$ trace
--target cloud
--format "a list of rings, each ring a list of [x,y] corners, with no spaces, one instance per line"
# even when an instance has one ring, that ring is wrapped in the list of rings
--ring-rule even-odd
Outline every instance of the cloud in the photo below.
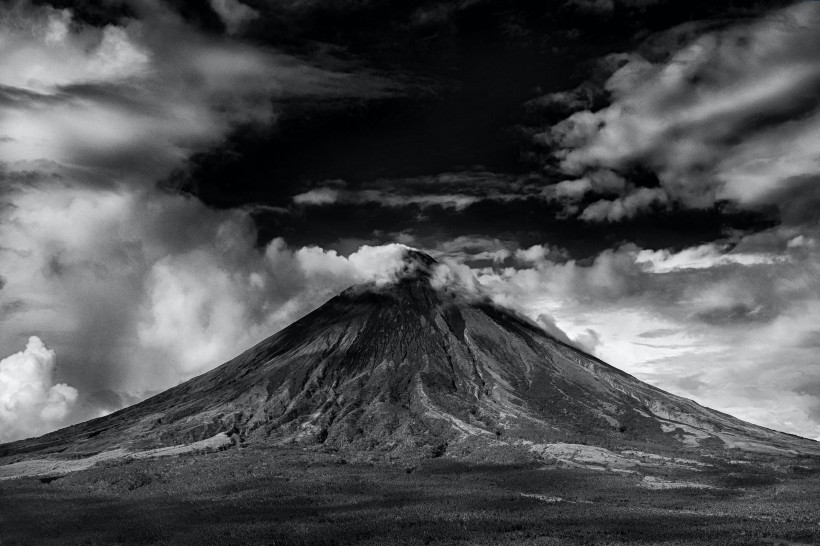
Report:
[[[595,354],[596,350],[602,343],[601,336],[595,330],[587,329],[585,331],[578,335],[573,339],[573,343],[580,348],[591,354]]]
[[[441,259],[451,259],[461,263],[473,263],[479,261],[491,261],[495,263],[501,263],[511,257],[517,245],[514,241],[473,235],[466,235],[443,241],[439,241],[431,251],[434,256]]]
[[[220,17],[225,25],[228,34],[235,34],[241,31],[243,27],[253,20],[259,18],[259,13],[252,8],[236,0],[209,0],[210,6]]]
[[[325,187],[310,190],[304,193],[296,195],[292,198],[295,204],[305,206],[322,206],[338,204],[354,204],[358,205],[375,204],[386,207],[400,207],[417,206],[421,208],[425,208],[433,206],[460,211],[483,199],[476,196],[453,194],[442,194],[414,195],[408,192],[400,194],[382,190],[343,190]]]
[[[629,244],[602,253],[590,260],[578,261],[540,251],[539,246],[515,252],[529,259],[503,264],[491,264],[471,269],[483,290],[496,300],[510,304],[541,324],[546,330],[559,329],[575,344],[630,373],[661,388],[762,425],[812,438],[820,435],[820,421],[814,412],[819,400],[804,387],[818,383],[820,372],[816,365],[816,325],[820,317],[820,253],[813,242],[818,234],[804,226],[799,233],[792,227],[777,227],[763,232],[678,250],[648,250]]]
[[[586,207],[579,219],[590,221],[608,221],[613,222],[633,217],[640,212],[644,212],[654,205],[664,209],[668,201],[667,194],[662,189],[652,188],[639,188],[623,197],[613,200],[600,200]]]
[[[535,322],[551,336],[561,341],[569,344],[573,344],[573,341],[569,338],[565,332],[558,327],[554,318],[550,315],[546,313],[541,313],[535,318]]]
[[[326,70],[283,53],[233,40],[204,35],[157,2],[139,2],[137,17],[100,28],[74,21],[70,11],[18,2],[0,8],[0,32],[4,36],[0,58],[0,110],[0,157],[11,167],[19,168],[45,157],[64,166],[80,170],[82,176],[104,183],[125,179],[153,180],[180,165],[193,152],[218,143],[229,131],[248,123],[269,123],[275,118],[274,101],[294,97],[376,96],[385,92],[386,80]],[[220,2],[226,14],[237,2]]]
[[[733,250],[729,244],[710,243],[694,247],[686,248],[675,253],[665,249],[655,251],[649,250],[642,250],[635,256],[635,261],[653,273],[665,273],[690,269],[706,269],[713,268],[723,265],[737,264],[748,265],[784,263],[789,261],[789,257],[769,252],[756,252]],[[792,243],[788,241],[787,247]]]
[[[608,16],[613,14],[617,9],[634,10],[638,10],[664,3],[664,0],[567,0],[564,4],[568,7],[583,13],[593,14],[599,16]]]
[[[543,199],[543,183],[534,178],[477,170],[401,179],[380,179],[350,187],[342,180],[325,181],[322,185],[291,197],[294,203],[301,206],[327,206],[340,204],[353,205],[378,205],[391,208],[408,207],[418,207],[422,209],[432,207],[461,211],[481,201],[508,202],[532,198]]]
[[[515,254],[515,257],[519,260],[526,262],[539,262],[545,259],[549,251],[549,249],[543,245],[534,245],[526,249],[518,249]]]
[[[60,374],[76,391],[54,386],[54,399],[41,422],[23,422],[14,435],[38,434],[49,428],[100,415],[215,366],[292,321],[351,283],[380,275],[331,252],[289,249],[280,239],[258,250],[255,227],[247,211],[214,211],[194,199],[157,190],[157,180],[185,164],[192,154],[218,144],[237,127],[268,125],[275,121],[277,101],[298,97],[326,98],[383,96],[393,84],[379,77],[326,69],[266,47],[199,31],[158,1],[129,2],[128,16],[96,27],[76,19],[73,12],[22,1],[0,6],[0,279],[0,352],[9,354],[34,331],[60,354]],[[216,7],[229,29],[238,30],[251,16],[236,2],[221,2]],[[72,403],[58,404],[60,392]]]
[[[240,126],[274,122],[277,101],[294,97],[373,97],[392,92],[390,81],[322,67],[233,37],[202,34],[156,2],[141,2],[120,24],[96,27],[77,22],[71,12],[19,2],[2,8],[0,66],[0,265],[0,351],[11,355],[35,331],[60,355],[60,379],[72,388],[43,381],[43,413],[14,434],[28,435],[112,409],[210,369],[300,317],[352,283],[393,279],[403,247],[350,244],[344,254],[317,246],[290,246],[280,237],[261,248],[247,211],[213,210],[193,199],[154,190],[156,180]],[[521,248],[509,239],[474,235],[430,245],[445,266],[436,270],[437,283],[455,283],[521,309],[560,339],[570,340],[657,385],[767,425],[807,435],[818,435],[815,354],[820,268],[814,227],[816,167],[816,7],[800,5],[765,19],[716,32],[698,28],[683,48],[611,57],[606,85],[612,104],[602,110],[575,113],[538,138],[555,149],[563,175],[552,188],[533,178],[474,171],[360,184],[323,183],[292,198],[298,208],[358,204],[464,211],[482,201],[554,200],[588,221],[621,221],[653,207],[705,207],[727,198],[746,206],[773,204],[804,229],[787,226],[691,248],[656,250],[626,244],[580,262],[548,244]],[[253,16],[234,0],[211,4],[237,36]],[[579,88],[574,96],[552,97],[562,108],[595,106],[601,95]],[[654,174],[649,183],[634,180],[636,166]]]
[[[53,384],[53,374],[56,363],[56,353],[48,348],[37,336],[31,336],[24,350],[0,360],[0,442],[5,442],[48,431],[63,424],[77,401],[78,393],[76,389],[63,383]]]
[[[514,254],[515,258],[520,261],[526,263],[541,263],[548,258],[555,261],[562,261],[568,259],[567,253],[563,249],[547,246],[549,245],[534,245],[526,249],[517,249]]]
[[[762,306],[752,306],[742,303],[735,303],[728,306],[721,306],[713,307],[707,310],[699,312],[694,317],[708,324],[716,325],[719,324],[735,324],[742,322],[761,320],[765,320],[769,317],[761,316]]]
[[[300,317],[350,285],[365,281],[388,282],[401,266],[402,245],[362,246],[347,256],[316,246],[292,248],[279,238],[260,250],[251,220],[243,211],[215,211],[190,198],[150,191],[49,188],[19,193],[0,224],[0,243],[6,285],[0,292],[0,303],[14,305],[15,320],[0,330],[0,347],[12,347],[32,331],[40,332],[61,355],[61,377],[79,391],[77,404],[69,408],[65,423],[90,414],[79,406],[96,404],[97,411],[113,409],[100,393],[115,391],[120,398],[140,397],[212,368]],[[444,266],[436,271],[437,282],[514,306],[558,338],[577,345],[658,386],[765,425],[806,435],[820,434],[808,408],[817,401],[809,394],[794,394],[806,383],[820,379],[812,366],[814,326],[820,316],[820,261],[813,233],[785,228],[681,250],[653,251],[626,244],[581,263],[544,244],[521,249],[506,241],[468,237],[442,244],[436,252]],[[492,260],[490,254],[504,250],[505,260]]]
[[[255,229],[249,215],[240,211],[211,211],[194,199],[145,190],[141,192],[49,187],[15,195],[13,208],[9,208],[0,222],[0,253],[7,282],[0,294],[0,304],[16,304],[14,323],[7,323],[0,335],[0,347],[13,346],[25,332],[35,330],[46,335],[64,358],[64,371],[84,394],[106,389],[135,394],[167,387],[216,365],[285,326],[352,284],[366,281],[387,282],[401,265],[402,245],[364,246],[347,257],[314,246],[291,250],[280,238],[257,250]]]
[[[630,183],[623,188],[618,199],[599,202],[583,210],[582,219],[617,221],[668,201],[685,207],[706,208],[726,199],[748,208],[774,205],[786,211],[800,195],[817,202],[813,184],[796,184],[802,177],[815,176],[820,164],[820,149],[815,145],[820,135],[820,60],[810,53],[820,48],[820,3],[806,1],[749,23],[738,24],[716,32],[702,29],[687,38],[683,49],[673,40],[653,42],[676,47],[665,55],[655,51],[647,58],[636,52],[606,80],[605,87],[611,96],[611,104],[603,109],[578,111],[535,138],[550,148],[560,170],[589,179],[601,172],[616,172],[628,180],[636,166],[656,174],[658,188],[637,188]],[[572,196],[594,189],[578,183],[555,189]]]
[[[656,329],[643,332],[636,337],[650,339],[661,338],[670,336],[676,334],[677,332],[676,330],[667,328],[660,329]]]
[[[310,205],[317,206],[333,204],[337,203],[339,199],[339,190],[337,189],[326,187],[316,188],[303,193],[293,196],[293,202],[298,205]]]

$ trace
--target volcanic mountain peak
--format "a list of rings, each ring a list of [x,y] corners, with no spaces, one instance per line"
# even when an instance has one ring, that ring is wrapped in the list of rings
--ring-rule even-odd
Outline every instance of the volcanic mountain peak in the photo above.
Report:
[[[463,304],[482,302],[489,304],[490,298],[480,289],[476,280],[471,274],[452,269],[450,265],[439,262],[426,253],[413,248],[403,246],[398,254],[391,256],[384,269],[369,282],[355,285],[342,292],[339,297],[348,299],[361,298],[365,301],[378,295],[389,296],[394,299],[405,300],[407,304],[418,310],[442,305]],[[423,312],[429,313],[429,308]]]
[[[653,387],[549,335],[535,324],[480,297],[463,298],[440,283],[444,267],[424,253],[407,248],[390,282],[356,286],[338,295],[313,312],[216,369],[115,414],[0,448],[0,456],[33,452],[96,453],[117,448],[143,450],[202,441],[228,433],[236,443],[293,444],[347,452],[414,456],[444,453],[464,454],[474,450],[521,450],[545,457],[570,445],[617,446],[623,450],[666,452],[705,450],[727,454],[730,448],[784,454],[820,452],[816,443],[752,425]]]
[[[434,268],[440,264],[433,258],[427,254],[413,248],[407,247],[404,251],[402,257],[402,265],[396,273],[397,279],[409,279],[430,278],[433,274]]]

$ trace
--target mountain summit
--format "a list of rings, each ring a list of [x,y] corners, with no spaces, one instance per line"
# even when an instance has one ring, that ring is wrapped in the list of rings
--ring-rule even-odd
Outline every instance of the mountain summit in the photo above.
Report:
[[[116,448],[136,451],[189,443],[227,434],[235,444],[294,444],[348,452],[419,456],[513,449],[529,452],[552,445],[587,444],[668,452],[691,449],[725,452],[731,448],[779,454],[817,452],[817,443],[753,425],[657,389],[549,335],[536,324],[481,297],[467,297],[440,280],[442,266],[426,254],[408,248],[392,282],[352,286],[316,310],[218,368],[117,413],[36,438],[0,446],[0,456],[37,452],[97,453]]]

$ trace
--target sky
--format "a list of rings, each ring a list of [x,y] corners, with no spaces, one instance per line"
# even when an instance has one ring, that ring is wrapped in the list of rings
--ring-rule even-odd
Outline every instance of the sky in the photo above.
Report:
[[[120,409],[213,368],[296,320],[351,284],[390,277],[405,245],[424,250],[498,302],[521,312],[592,354],[660,388],[766,427],[820,440],[820,56],[820,2],[625,0],[424,0],[419,2],[326,0],[88,0],[13,0],[0,5],[0,442],[29,437]]]

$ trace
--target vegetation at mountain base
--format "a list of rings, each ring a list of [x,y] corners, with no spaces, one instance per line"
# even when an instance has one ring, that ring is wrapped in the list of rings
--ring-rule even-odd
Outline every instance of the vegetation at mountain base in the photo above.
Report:
[[[532,462],[509,464],[466,462],[445,456],[409,462],[349,461],[341,455],[296,449],[250,447],[238,450],[154,459],[117,461],[54,479],[25,478],[0,482],[0,544],[28,544],[488,544],[506,543],[560,545],[605,544],[614,545],[667,544],[753,545],[779,543],[815,544],[820,542],[820,515],[817,510],[820,476],[818,467],[797,469],[764,462],[709,469],[699,479],[716,487],[650,490],[640,487],[641,475],[564,468]],[[661,478],[674,481],[680,472],[671,467]]]

